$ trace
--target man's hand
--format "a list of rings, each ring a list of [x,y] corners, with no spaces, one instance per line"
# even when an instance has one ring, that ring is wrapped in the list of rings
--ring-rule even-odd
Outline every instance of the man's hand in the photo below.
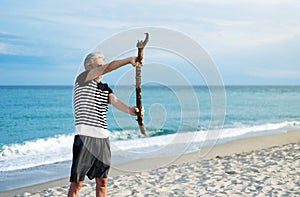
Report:
[[[134,56],[132,57],[131,58],[130,63],[133,64],[131,65],[135,67],[140,65],[143,66],[144,64],[144,59],[141,60],[141,63],[136,61],[137,59],[138,58]]]
[[[130,106],[129,112],[130,110],[130,115],[137,116],[137,114],[139,111],[139,109],[135,106],[131,107]],[[141,115],[143,118],[144,114],[144,107],[142,107]]]

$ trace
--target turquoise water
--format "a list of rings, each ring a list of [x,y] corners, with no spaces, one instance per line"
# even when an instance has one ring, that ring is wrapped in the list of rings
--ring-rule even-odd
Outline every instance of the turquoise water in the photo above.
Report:
[[[216,141],[217,138],[226,141],[247,137],[282,132],[300,128],[300,86],[277,87],[251,86],[231,86],[225,88],[226,98],[226,112],[219,115],[219,122],[224,124],[213,127],[210,120],[213,119],[211,93],[207,87],[180,87],[146,86],[143,90],[143,104],[145,108],[145,122],[148,134],[144,137],[139,132],[135,118],[117,111],[110,106],[108,117],[108,123],[111,134],[112,151],[114,164],[120,163],[139,158],[178,154],[176,147],[183,148],[178,145],[191,144],[188,149],[184,146],[184,152],[196,151],[206,141]],[[74,132],[74,125],[72,103],[73,86],[0,86],[1,98],[0,113],[0,191],[19,187],[25,185],[13,185],[13,175],[24,173],[28,175],[43,171],[53,172],[42,179],[28,184],[45,181],[52,179],[68,176],[71,157],[71,149]],[[134,87],[113,87],[115,94],[124,101],[134,105]],[[183,143],[176,140],[192,133],[194,137]],[[218,129],[218,134],[209,139],[205,136]],[[224,114],[225,120],[221,119]]]
[[[46,138],[60,134],[64,134],[71,133],[73,129],[72,100],[72,87],[40,87],[34,86],[16,87],[0,87],[1,100],[0,107],[0,112],[1,116],[0,123],[0,133],[1,137],[0,142],[0,146],[8,144],[16,144],[28,141],[42,138]]]

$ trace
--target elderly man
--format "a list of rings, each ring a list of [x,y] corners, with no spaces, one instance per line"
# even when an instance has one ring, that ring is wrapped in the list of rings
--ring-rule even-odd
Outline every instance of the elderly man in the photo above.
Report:
[[[73,156],[70,179],[71,182],[68,195],[69,197],[77,196],[82,186],[86,174],[90,180],[95,178],[96,184],[96,196],[107,196],[107,178],[111,162],[111,155],[109,141],[109,133],[107,129],[106,116],[108,109],[108,104],[112,105],[121,111],[129,114],[135,116],[139,109],[135,106],[131,107],[116,97],[107,84],[101,82],[103,75],[130,63],[133,66],[137,66],[140,64],[136,61],[136,57],[131,57],[124,59],[113,61],[107,64],[104,64],[104,56],[99,52],[94,52],[87,55],[84,62],[85,71],[78,75],[75,83],[74,92],[74,99],[73,103],[74,107],[76,135],[75,136],[73,146]]]

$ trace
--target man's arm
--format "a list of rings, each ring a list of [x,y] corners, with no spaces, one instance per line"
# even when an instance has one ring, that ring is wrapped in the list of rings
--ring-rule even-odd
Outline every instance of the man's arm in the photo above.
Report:
[[[130,58],[126,58],[121,60],[116,60],[111,62],[107,64],[107,66],[104,71],[103,74],[105,74],[112,71],[117,69],[125,65],[130,64],[133,66],[136,66],[140,64],[137,62],[136,61],[136,57],[128,57]]]
[[[110,95],[109,93],[109,101],[111,105],[112,105],[119,110],[125,113],[135,116],[138,114],[136,113],[140,110],[138,108],[134,106],[135,107],[131,107],[121,100],[116,97],[112,92]],[[144,113],[142,109],[142,111],[142,116]]]
[[[131,65],[136,66],[140,64],[137,62],[136,61],[136,57],[130,57],[120,60],[116,60],[104,65],[95,67],[89,71],[89,72],[85,81],[87,82],[92,80],[100,76],[110,72],[119,68],[123,66],[129,64],[133,64]]]

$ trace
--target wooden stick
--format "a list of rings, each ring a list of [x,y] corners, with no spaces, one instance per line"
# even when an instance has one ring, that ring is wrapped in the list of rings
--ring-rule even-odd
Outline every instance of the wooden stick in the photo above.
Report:
[[[145,135],[146,134],[146,130],[144,125],[143,118],[141,114],[142,108],[142,91],[141,87],[142,69],[142,65],[139,65],[140,66],[136,66],[136,105],[139,110],[139,111],[137,114],[137,119],[141,133]],[[146,35],[146,37],[144,41],[138,41],[136,47],[137,45],[138,51],[137,62],[139,62],[142,64],[144,47],[145,47],[149,39],[149,33],[145,33]]]

